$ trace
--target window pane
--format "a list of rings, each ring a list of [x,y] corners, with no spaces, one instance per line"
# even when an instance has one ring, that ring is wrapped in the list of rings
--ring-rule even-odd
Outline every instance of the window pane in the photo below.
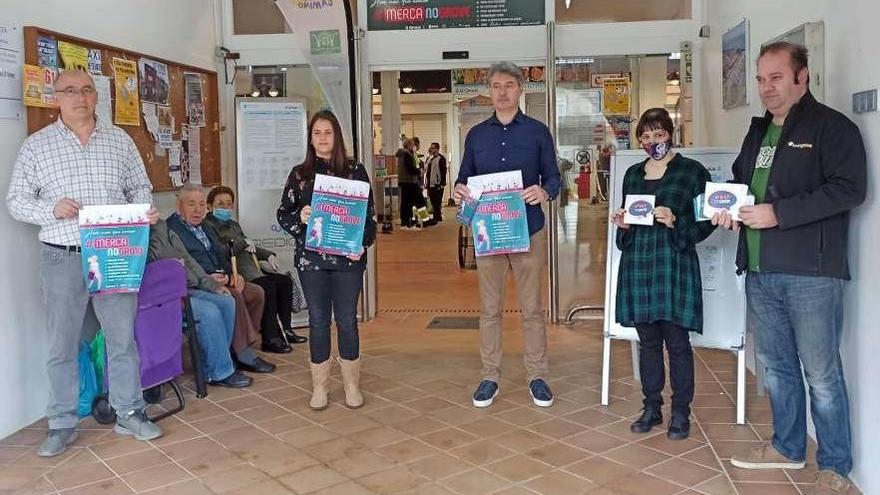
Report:
[[[556,20],[558,24],[601,22],[624,22],[670,20],[691,19],[692,0],[555,0],[555,7]]]

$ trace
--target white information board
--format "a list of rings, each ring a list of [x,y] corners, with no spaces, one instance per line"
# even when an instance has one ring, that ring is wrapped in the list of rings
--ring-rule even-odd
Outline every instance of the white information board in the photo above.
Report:
[[[307,123],[306,104],[304,100],[288,98],[237,98],[236,103],[237,192],[238,220],[246,235],[254,241],[256,245],[275,252],[283,272],[292,268],[294,241],[277,223],[276,214],[287,177],[293,167],[305,159]]]
[[[736,276],[735,261],[737,246],[737,234],[729,231],[718,230],[697,246],[702,277],[704,325],[702,334],[691,333],[692,346],[737,350],[743,347],[746,324],[746,306],[744,286],[745,276]],[[616,244],[616,227],[609,221],[608,238],[608,260],[606,273],[605,335],[611,338],[638,341],[635,328],[621,326],[615,321],[617,281],[621,253]],[[703,149],[695,148],[681,150],[682,155],[700,162],[710,171],[714,182],[723,182],[732,179],[731,165],[739,152],[729,149]],[[618,151],[612,158],[610,173],[610,192],[609,203],[612,210],[619,208],[622,203],[622,189],[625,172],[631,166],[644,160],[647,155],[641,150]]]

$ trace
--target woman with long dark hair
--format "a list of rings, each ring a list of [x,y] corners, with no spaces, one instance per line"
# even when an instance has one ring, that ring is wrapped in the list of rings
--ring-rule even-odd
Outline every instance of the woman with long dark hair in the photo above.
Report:
[[[339,362],[343,378],[346,405],[351,408],[362,407],[364,400],[359,388],[360,365],[358,328],[357,323],[357,305],[366,264],[365,251],[375,240],[376,230],[373,195],[370,191],[363,241],[364,250],[359,254],[345,257],[305,250],[306,225],[312,212],[311,204],[315,177],[320,174],[370,183],[365,167],[347,158],[341,128],[335,115],[329,111],[319,111],[312,117],[308,126],[308,146],[305,160],[293,168],[288,178],[277,214],[278,223],[295,238],[295,266],[299,273],[308,307],[310,331],[309,345],[310,349],[313,392],[309,405],[314,409],[323,409],[327,407],[331,363],[330,359],[331,345],[330,324],[332,315],[337,327]]]
[[[714,229],[710,222],[696,222],[693,205],[693,199],[703,192],[711,176],[703,165],[672,150],[673,123],[666,109],[654,108],[646,111],[637,124],[636,135],[648,156],[645,160],[632,166],[626,171],[623,182],[623,200],[628,195],[655,195],[654,225],[631,225],[624,222],[626,212],[622,207],[613,213],[611,220],[617,227],[616,242],[621,254],[616,297],[616,321],[626,326],[635,327],[638,333],[640,354],[639,362],[644,408],[643,415],[630,426],[633,433],[645,433],[662,423],[661,407],[665,376],[663,351],[664,343],[669,356],[672,391],[672,415],[666,432],[669,439],[684,439],[690,435],[690,405],[694,396],[694,365],[689,331],[702,333],[703,316],[700,268],[695,245],[711,235]]]

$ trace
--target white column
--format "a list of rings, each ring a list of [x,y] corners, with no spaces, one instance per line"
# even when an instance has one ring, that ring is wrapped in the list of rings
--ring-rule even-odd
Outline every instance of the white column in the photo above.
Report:
[[[384,155],[393,155],[400,147],[400,137],[401,115],[399,81],[399,72],[395,71],[386,71],[381,73],[382,117],[382,150]]]
[[[639,84],[639,107],[638,117],[646,110],[650,108],[664,108],[666,100],[667,57],[657,56],[655,57],[644,57],[640,59]]]

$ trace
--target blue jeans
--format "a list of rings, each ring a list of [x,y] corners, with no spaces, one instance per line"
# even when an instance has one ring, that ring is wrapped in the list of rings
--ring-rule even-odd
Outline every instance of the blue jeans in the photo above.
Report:
[[[806,401],[803,380],[805,375],[810,394],[812,418],[815,426],[818,443],[817,462],[820,469],[830,469],[845,477],[852,470],[851,435],[848,398],[839,350],[842,330],[844,280],[826,277],[813,277],[774,273],[759,273],[749,272],[746,283],[749,325],[754,332],[758,358],[765,371],[765,383],[771,399],[774,433],[772,442],[777,451],[795,461],[805,460],[807,438]]]
[[[201,290],[191,290],[189,294],[194,317],[196,321],[196,329],[202,351],[205,376],[210,381],[218,381],[226,378],[234,372],[234,367],[230,354],[230,348],[233,336],[235,319],[235,299],[228,295],[213,293]]]
[[[339,355],[344,360],[356,360],[359,356],[359,341],[357,319],[358,297],[362,287],[363,270],[346,271],[336,270],[311,270],[299,272],[308,308],[310,329],[309,342],[311,362],[319,365],[330,358],[331,337],[330,330],[331,316],[336,320]]]

